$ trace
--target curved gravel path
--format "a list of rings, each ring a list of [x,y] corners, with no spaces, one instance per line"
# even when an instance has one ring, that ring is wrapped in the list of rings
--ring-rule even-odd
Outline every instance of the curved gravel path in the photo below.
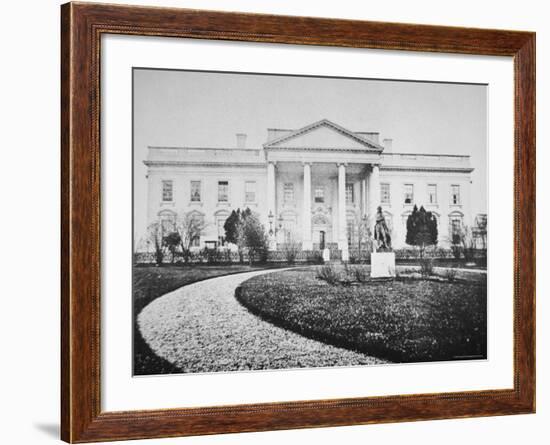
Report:
[[[282,269],[267,271],[257,271],[214,278],[188,285],[157,299],[144,308],[138,317],[138,323],[142,336],[156,354],[175,364],[184,372],[202,372],[340,366],[376,364],[385,361],[359,353],[315,341],[270,324],[253,315],[237,302],[234,293],[237,286],[255,276],[282,270]]]

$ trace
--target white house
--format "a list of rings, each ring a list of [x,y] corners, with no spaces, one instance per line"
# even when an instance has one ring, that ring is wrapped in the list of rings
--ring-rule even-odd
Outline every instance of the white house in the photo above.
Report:
[[[441,154],[407,153],[393,153],[391,139],[379,140],[379,133],[351,131],[325,119],[298,129],[268,129],[266,142],[260,147],[246,147],[246,134],[238,134],[235,148],[149,146],[146,160],[148,184],[148,223],[159,220],[172,221],[182,213],[193,212],[208,224],[203,236],[196,240],[196,246],[217,246],[224,243],[224,222],[232,210],[247,207],[258,214],[271,235],[272,247],[289,240],[300,242],[303,250],[309,250],[332,244],[343,250],[357,242],[357,226],[363,217],[372,225],[377,207],[381,206],[392,233],[393,247],[405,247],[406,220],[414,205],[423,206],[434,214],[438,221],[439,245],[446,246],[454,230],[462,224],[471,225],[475,221],[470,209],[471,171],[469,156]]]

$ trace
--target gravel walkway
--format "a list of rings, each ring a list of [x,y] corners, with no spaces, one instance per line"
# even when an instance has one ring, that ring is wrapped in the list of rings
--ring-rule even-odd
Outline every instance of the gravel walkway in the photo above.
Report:
[[[215,278],[188,285],[157,299],[144,308],[138,317],[138,324],[143,337],[156,354],[171,362],[186,372],[203,372],[337,366],[364,365],[385,362],[379,359],[312,340],[270,324],[251,314],[236,301],[234,294],[236,287],[244,281],[258,275],[275,272],[271,270],[251,272]]]

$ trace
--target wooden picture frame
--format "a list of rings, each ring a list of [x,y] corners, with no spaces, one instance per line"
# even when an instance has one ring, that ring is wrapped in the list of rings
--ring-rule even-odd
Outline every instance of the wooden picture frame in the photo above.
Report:
[[[61,437],[68,442],[85,442],[345,425],[529,413],[535,412],[535,34],[528,32],[476,29],[344,20],[98,4],[69,3],[61,6],[61,172],[62,225],[61,264],[61,353]],[[102,412],[100,402],[100,231],[100,37],[106,33],[117,34],[311,45],[505,56],[513,56],[515,75],[515,148],[514,233],[514,257],[514,389],[273,403],[202,408],[120,412]]]

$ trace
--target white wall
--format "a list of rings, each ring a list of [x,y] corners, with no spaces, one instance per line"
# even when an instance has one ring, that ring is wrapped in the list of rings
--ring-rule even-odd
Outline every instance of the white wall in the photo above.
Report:
[[[166,167],[150,167],[148,171],[148,190],[147,225],[157,220],[159,212],[166,209],[173,211],[180,216],[185,212],[196,211],[203,214],[207,225],[201,241],[204,245],[204,240],[217,241],[218,237],[216,214],[222,211],[228,215],[232,210],[248,208],[261,215],[263,224],[268,228],[266,200],[263,198],[266,194],[266,168],[238,167],[193,167],[185,166],[180,168]],[[225,203],[217,203],[218,181],[229,181],[229,201]],[[190,184],[191,180],[201,180],[201,202],[190,203]],[[173,202],[162,202],[162,180],[173,180]],[[245,181],[256,181],[256,201],[251,203],[245,202]],[[136,219],[145,217],[134,209]],[[136,239],[136,244],[143,234],[137,234]]]
[[[59,402],[59,52],[59,0],[29,0],[24,2],[6,2],[3,6],[1,83],[3,167],[1,175],[3,245],[2,256],[0,327],[2,346],[0,373],[2,423],[1,442],[11,444],[33,444],[56,443]],[[317,443],[449,444],[482,443],[515,444],[526,441],[531,444],[547,443],[550,418],[550,380],[549,351],[550,324],[545,319],[550,313],[548,278],[544,281],[543,274],[550,261],[550,243],[547,229],[538,232],[539,289],[538,294],[538,411],[537,415],[379,425],[147,441],[151,444],[294,444]],[[134,3],[300,15],[312,15],[388,21],[537,30],[538,123],[538,170],[549,164],[550,128],[543,123],[550,121],[550,85],[546,80],[550,75],[550,32],[545,2],[533,0],[467,1],[458,2],[390,0],[383,2],[280,0],[198,0],[176,1],[135,0]],[[550,218],[550,206],[542,191],[550,187],[549,175],[540,174],[539,179],[539,228]]]

